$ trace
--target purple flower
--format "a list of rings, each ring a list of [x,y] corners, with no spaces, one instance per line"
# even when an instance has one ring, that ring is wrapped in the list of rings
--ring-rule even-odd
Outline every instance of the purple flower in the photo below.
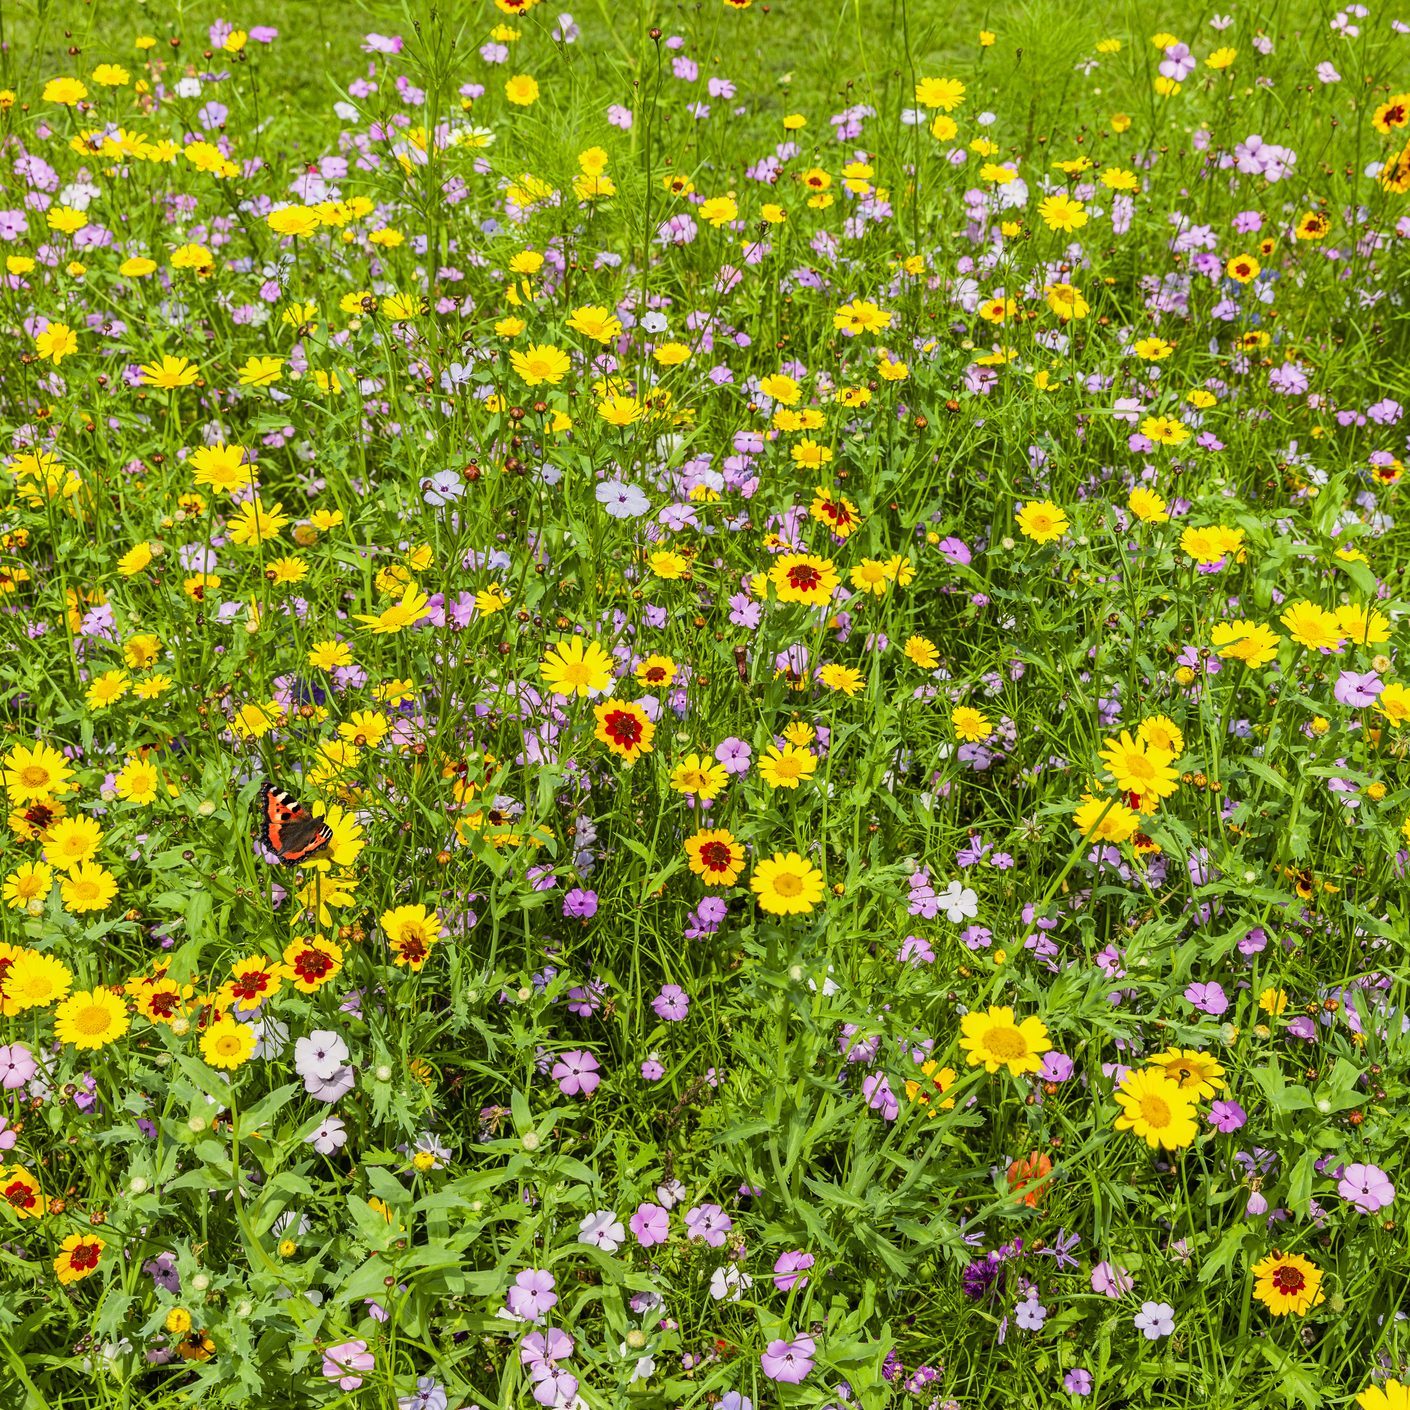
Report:
[[[703,935],[712,935],[720,928],[729,912],[729,905],[717,895],[706,895],[692,912],[685,928],[685,939],[698,940]]]
[[[724,1245],[727,1233],[733,1227],[731,1218],[717,1204],[705,1204],[690,1209],[685,1216],[687,1236],[692,1241],[703,1240],[711,1247],[720,1247]]]
[[[916,965],[933,963],[935,958],[932,948],[924,938],[909,934],[903,941],[897,957],[899,963]]]
[[[1018,1303],[1015,1309],[1015,1319],[1020,1328],[1027,1331],[1040,1331],[1048,1315],[1047,1309],[1040,1303],[1036,1290],[1031,1290],[1026,1299]]]
[[[608,1253],[615,1253],[625,1239],[626,1233],[624,1226],[612,1210],[599,1210],[585,1216],[579,1223],[579,1241],[599,1248]]]
[[[584,1051],[574,1051],[563,1054],[555,1063],[550,1075],[558,1084],[563,1095],[570,1096],[579,1095],[590,1096],[600,1084],[601,1079],[598,1073],[599,1063],[591,1053]]]
[[[621,519],[640,517],[650,510],[650,502],[643,490],[636,484],[619,480],[606,480],[598,483],[595,490],[595,497],[610,517]]]
[[[666,984],[652,1002],[653,1010],[661,1020],[668,1022],[679,1022],[687,1017],[690,1002],[689,997],[679,985]]]
[[[1270,389],[1282,395],[1288,396],[1299,395],[1308,389],[1309,380],[1303,368],[1292,361],[1287,361],[1271,371],[1267,377]]]
[[[295,1068],[298,1075],[306,1080],[312,1077],[331,1079],[346,1062],[349,1056],[349,1049],[341,1034],[331,1030],[313,1030],[310,1034],[297,1040],[295,1047]]]
[[[565,893],[562,911],[565,918],[590,919],[596,914],[598,907],[598,897],[594,891],[576,888]]]
[[[448,503],[462,497],[467,487],[460,473],[453,470],[439,470],[419,483],[424,502],[433,507],[443,507]]]
[[[144,1264],[142,1269],[153,1280],[154,1285],[171,1294],[180,1294],[181,1283],[175,1255],[166,1251]]]
[[[752,746],[744,740],[731,736],[720,743],[714,751],[714,757],[730,775],[742,775],[748,772],[751,764]]]
[[[533,1397],[538,1404],[547,1407],[569,1406],[576,1400],[579,1384],[577,1378],[567,1369],[552,1363],[540,1363],[529,1371],[533,1382]]]
[[[1134,1326],[1149,1340],[1154,1341],[1171,1334],[1174,1329],[1174,1309],[1168,1303],[1147,1301],[1142,1304],[1141,1311],[1133,1317]]]
[[[1071,1255],[1081,1245],[1081,1236],[1075,1233],[1068,1236],[1063,1226],[1059,1226],[1051,1243],[1041,1251],[1054,1259],[1058,1269],[1071,1268],[1076,1269],[1079,1265],[1078,1260]]]
[[[447,1410],[449,1398],[444,1387],[431,1376],[418,1376],[415,1392],[407,1396],[399,1397],[396,1403],[398,1410]]]
[[[0,1046],[0,1089],[16,1090],[24,1086],[37,1073],[37,1064],[30,1050],[21,1043]]]
[[[1389,1177],[1378,1166],[1356,1163],[1344,1168],[1338,1186],[1338,1193],[1362,1213],[1371,1214],[1391,1204],[1395,1197],[1395,1188]]]
[[[1383,688],[1383,683],[1379,675],[1374,671],[1362,673],[1344,670],[1339,676],[1334,687],[1334,696],[1338,702],[1351,708],[1367,708],[1374,704]]]
[[[800,1384],[813,1369],[813,1357],[815,1353],[815,1342],[811,1337],[803,1336],[790,1341],[772,1340],[760,1358],[762,1371],[768,1379],[787,1384]]]
[[[813,1255],[805,1251],[787,1251],[780,1255],[774,1265],[774,1285],[780,1292],[789,1292],[794,1286],[805,1287],[809,1279],[802,1274],[814,1265],[815,1260]]]
[[[1184,998],[1198,1010],[1212,1016],[1219,1016],[1228,1010],[1229,1002],[1224,991],[1218,983],[1192,983],[1184,992]]]
[[[329,1104],[336,1102],[349,1092],[355,1084],[355,1069],[349,1064],[336,1069],[328,1079],[314,1074],[305,1077],[305,1087],[308,1095],[316,1100]]]
[[[871,1109],[878,1111],[884,1120],[889,1122],[897,1119],[899,1112],[899,1104],[889,1085],[886,1075],[880,1071],[868,1075],[862,1082],[863,1095]]]
[[[1247,1120],[1247,1114],[1237,1101],[1229,1100],[1219,1100],[1212,1103],[1207,1119],[1212,1126],[1221,1133],[1228,1134],[1238,1130],[1243,1127]]]
[[[1117,1299],[1130,1293],[1134,1285],[1131,1274],[1123,1267],[1104,1260],[1094,1266],[1090,1276],[1090,1281],[1093,1291],[1113,1299]]]
[[[939,914],[940,902],[933,888],[928,870],[922,869],[912,874],[909,880],[908,914],[925,919],[933,919]]]
[[[506,1294],[506,1305],[510,1313],[521,1319],[537,1323],[541,1322],[544,1316],[559,1300],[554,1288],[555,1280],[552,1274],[546,1270],[530,1268],[519,1273]]]
[[[665,1209],[654,1203],[642,1203],[628,1221],[630,1228],[642,1247],[650,1247],[664,1243],[669,1235],[669,1216]]]
[[[1167,47],[1163,52],[1163,58],[1158,67],[1161,75],[1181,83],[1196,68],[1196,61],[1187,46],[1181,42]]]
[[[1069,1393],[1084,1397],[1090,1395],[1093,1388],[1093,1379],[1089,1371],[1083,1368],[1075,1368],[1066,1373],[1063,1383],[1065,1388]]]
[[[992,1249],[981,1258],[977,1258],[965,1268],[960,1284],[965,1296],[975,1303],[1002,1293],[1009,1277],[1004,1267],[1004,1260],[1012,1250],[1007,1247],[1000,1249]]]
[[[956,856],[956,862],[959,867],[966,869],[978,864],[992,848],[992,844],[986,843],[979,834],[971,834],[967,846],[961,849]]]
[[[346,1392],[356,1390],[363,1384],[362,1373],[371,1371],[375,1363],[373,1356],[364,1340],[358,1339],[327,1347],[323,1352],[322,1375],[330,1381],[337,1381],[339,1388]]]
[[[546,1327],[543,1331],[529,1333],[519,1345],[519,1361],[532,1371],[535,1366],[551,1365],[556,1361],[566,1361],[573,1353],[573,1338],[556,1327]]]

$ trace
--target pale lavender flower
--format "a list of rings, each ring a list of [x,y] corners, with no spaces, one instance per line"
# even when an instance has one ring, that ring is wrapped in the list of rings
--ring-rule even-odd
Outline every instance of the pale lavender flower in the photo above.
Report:
[[[1357,1163],[1346,1166],[1342,1172],[1338,1185],[1338,1194],[1363,1213],[1372,1214],[1392,1203],[1395,1197],[1395,1188],[1388,1175],[1377,1166]]]
[[[1142,1304],[1141,1311],[1133,1317],[1134,1326],[1149,1340],[1154,1341],[1171,1334],[1174,1330],[1174,1310],[1170,1303],[1147,1301]]]
[[[506,1306],[513,1316],[531,1322],[540,1323],[547,1312],[555,1306],[559,1300],[555,1290],[555,1280],[552,1274],[546,1270],[531,1268],[520,1272],[506,1294]]]

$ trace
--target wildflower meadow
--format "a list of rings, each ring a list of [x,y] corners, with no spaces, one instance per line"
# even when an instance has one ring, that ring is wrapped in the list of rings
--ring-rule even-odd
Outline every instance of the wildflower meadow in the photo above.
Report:
[[[0,1179],[0,1408],[378,1410],[1126,1410],[1410,1410],[1410,889],[1410,488],[1410,10],[1371,6],[902,0],[265,0],[0,0]]]

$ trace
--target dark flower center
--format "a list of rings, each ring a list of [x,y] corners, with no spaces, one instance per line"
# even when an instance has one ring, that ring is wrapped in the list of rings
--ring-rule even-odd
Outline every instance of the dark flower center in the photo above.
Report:
[[[606,731],[612,740],[620,746],[629,748],[638,743],[642,735],[641,722],[631,713],[623,711],[609,714],[604,721]]]
[[[721,871],[728,869],[731,859],[731,852],[729,847],[722,842],[714,841],[702,845],[700,856],[707,869]]]
[[[99,1245],[95,1244],[80,1244],[70,1252],[70,1264],[73,1269],[79,1271],[86,1271],[94,1268],[98,1265],[100,1253]]]
[[[301,979],[310,982],[327,977],[331,967],[331,958],[323,952],[310,949],[300,953],[294,964],[294,969]]]

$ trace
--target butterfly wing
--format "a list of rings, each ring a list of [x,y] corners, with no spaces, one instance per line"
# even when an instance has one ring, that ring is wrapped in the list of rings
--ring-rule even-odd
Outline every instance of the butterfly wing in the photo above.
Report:
[[[283,791],[275,788],[266,781],[260,790],[260,840],[285,864],[293,864],[303,860],[325,847],[333,839],[332,829],[324,822],[310,814],[304,807]]]

